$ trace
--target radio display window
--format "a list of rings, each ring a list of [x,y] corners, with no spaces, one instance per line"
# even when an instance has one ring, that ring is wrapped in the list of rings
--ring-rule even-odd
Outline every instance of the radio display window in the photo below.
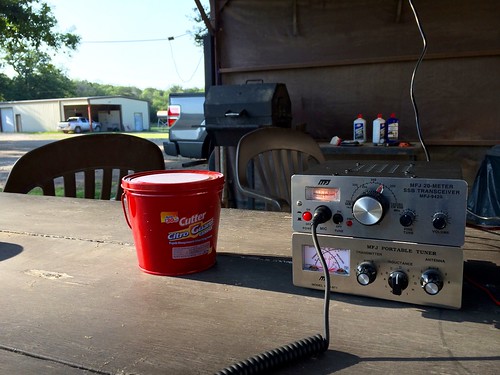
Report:
[[[350,275],[350,249],[342,249],[325,247],[321,247],[321,250],[325,259],[330,274],[346,276]],[[308,271],[323,272],[323,267],[314,246],[304,245],[303,248],[303,270]]]
[[[305,200],[312,200],[328,202],[340,202],[341,196],[339,188],[331,187],[305,187]]]

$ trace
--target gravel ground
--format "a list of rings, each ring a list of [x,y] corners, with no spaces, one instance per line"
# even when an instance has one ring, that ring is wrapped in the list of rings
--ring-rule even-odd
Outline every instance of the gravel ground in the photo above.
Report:
[[[54,141],[65,138],[74,136],[76,135],[70,135],[53,133],[47,134],[13,133],[0,133],[0,189],[3,189],[8,175],[14,164],[19,158],[27,152],[33,149]],[[162,151],[165,157],[166,169],[182,169],[186,168],[183,164],[194,161],[192,159],[177,157],[172,157],[164,154],[163,144],[164,138],[145,137],[158,145]],[[201,164],[189,167],[191,169],[207,169],[207,164]]]

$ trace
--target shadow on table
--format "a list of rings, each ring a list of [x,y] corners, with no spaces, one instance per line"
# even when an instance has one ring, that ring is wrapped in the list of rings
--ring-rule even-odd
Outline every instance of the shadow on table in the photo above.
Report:
[[[299,375],[308,374],[327,375],[353,366],[361,362],[360,358],[354,355],[344,352],[333,350],[329,350],[316,357],[308,358],[292,362],[291,363],[273,371],[272,374],[279,375],[279,374],[288,375]]]
[[[333,350],[330,350],[315,357],[292,361],[277,369],[273,369],[272,374],[279,375],[296,375],[309,374],[324,375],[331,374],[356,365],[360,363],[384,363],[387,368],[391,366],[399,366],[403,364],[417,363],[421,362],[430,363],[434,363],[437,367],[441,363],[453,362],[486,361],[496,361],[500,360],[500,356],[486,356],[482,357],[474,356],[469,357],[463,356],[458,357],[454,356],[432,357],[427,356],[423,357],[359,357],[355,355],[340,351]]]
[[[461,310],[450,310],[429,308],[422,311],[422,315],[427,318],[451,321],[456,322],[462,322],[466,321],[493,325],[495,328],[500,329],[500,321],[498,317],[500,312],[500,307],[494,303],[500,301],[500,267],[494,263],[487,261],[468,260],[464,262],[464,281],[462,293],[462,306]]]
[[[16,244],[3,242],[0,242],[0,261],[4,261],[5,260],[13,257],[19,254],[23,251],[23,247],[20,246]]]
[[[202,272],[188,275],[181,277],[188,279],[243,287],[318,298],[323,298],[324,291],[294,286],[292,280],[292,263],[290,258],[244,256],[229,254],[217,254],[217,264],[212,268]],[[452,321],[456,322],[465,321],[492,325],[499,329],[498,309],[490,298],[468,282],[464,282],[462,310],[452,310],[434,307],[415,305],[386,300],[348,294],[332,293],[332,299],[345,303],[382,308],[406,308],[410,306],[421,310],[422,316],[431,319]],[[499,267],[490,262],[475,262],[467,261],[464,268],[466,272],[484,276],[493,275],[497,278],[500,273]]]
[[[465,356],[457,357],[452,356],[448,357],[360,357],[347,353],[333,350],[329,350],[316,358],[305,359],[299,362],[292,363],[272,373],[276,375],[286,375],[316,374],[320,375],[329,374],[351,367],[360,363],[385,363],[385,366],[399,366],[406,364],[424,362],[436,364],[450,362],[489,361],[496,361],[500,360],[500,356],[488,356],[480,357],[476,356],[466,357]]]

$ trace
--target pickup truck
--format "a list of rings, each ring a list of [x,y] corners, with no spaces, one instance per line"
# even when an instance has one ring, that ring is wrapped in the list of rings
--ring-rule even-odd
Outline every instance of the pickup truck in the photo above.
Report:
[[[63,131],[65,133],[80,133],[91,130],[90,123],[88,119],[84,117],[70,117],[65,121],[58,123],[57,127],[59,131]],[[94,121],[92,121],[92,130],[95,132],[99,132],[101,129],[101,123]]]
[[[169,95],[168,117],[167,121],[169,128],[169,140],[164,142],[164,149],[166,154],[172,156],[181,156],[189,158],[202,159],[208,159],[214,148],[210,141],[205,128],[204,113],[204,109],[205,93],[173,93]]]

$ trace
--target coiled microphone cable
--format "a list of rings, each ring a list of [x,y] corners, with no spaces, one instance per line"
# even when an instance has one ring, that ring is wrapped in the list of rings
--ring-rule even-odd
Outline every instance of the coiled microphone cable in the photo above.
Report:
[[[331,219],[332,213],[330,209],[326,206],[318,206],[315,211],[312,220],[312,225],[311,232],[315,248],[322,265],[325,281],[324,312],[324,336],[318,334],[262,353],[242,361],[236,363],[216,373],[216,375],[230,375],[234,374],[249,375],[263,373],[283,366],[302,359],[305,359],[324,352],[328,350],[330,338],[329,321],[330,281],[330,276],[328,267],[318,242],[316,230],[317,226]]]

